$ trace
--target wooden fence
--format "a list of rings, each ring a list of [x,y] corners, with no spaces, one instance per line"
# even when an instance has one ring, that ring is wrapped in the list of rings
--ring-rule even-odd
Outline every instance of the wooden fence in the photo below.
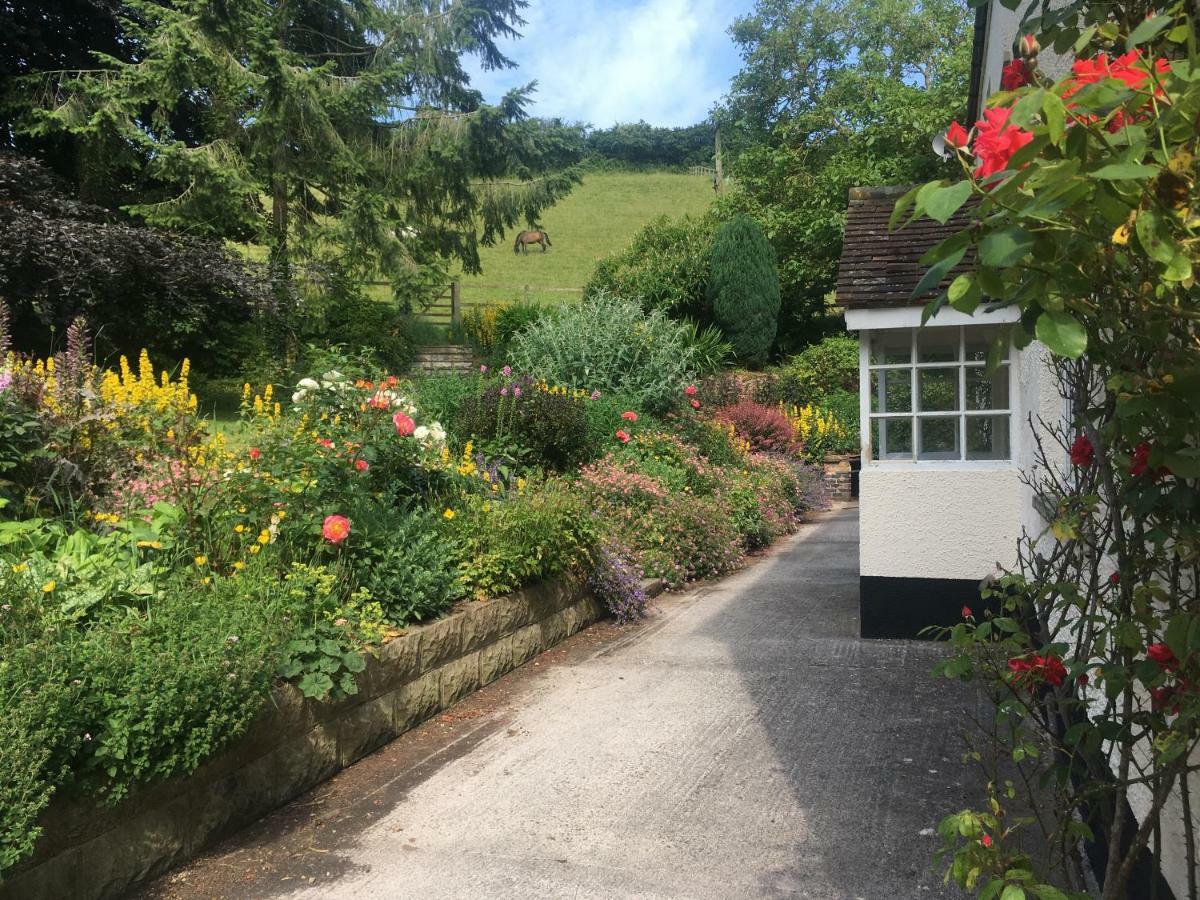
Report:
[[[461,323],[464,310],[477,309],[498,305],[495,299],[468,296],[475,290],[505,292],[514,300],[533,303],[536,296],[548,294],[581,297],[583,292],[582,288],[550,287],[531,285],[495,285],[470,283],[465,286],[456,281],[450,284],[425,305],[413,310],[418,317],[437,325],[448,326]],[[373,286],[389,288],[388,282],[369,282]]]
[[[701,165],[695,165],[689,167],[688,171],[690,175],[697,176],[704,176],[710,178],[715,178],[716,174],[715,168]]]

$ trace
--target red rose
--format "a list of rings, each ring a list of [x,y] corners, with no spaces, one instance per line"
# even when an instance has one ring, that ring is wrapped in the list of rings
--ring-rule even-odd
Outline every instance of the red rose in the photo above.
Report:
[[[957,149],[966,147],[969,141],[969,134],[965,128],[956,121],[953,121],[947,131],[944,139],[946,144]]]
[[[629,434],[623,430],[616,430],[615,436],[617,440],[624,444],[629,442],[630,438]]]
[[[1067,669],[1059,658],[1055,656],[1050,656],[1043,658],[1040,674],[1043,680],[1054,686],[1061,686],[1067,675]]]
[[[1059,658],[1053,655],[1045,656],[1036,654],[1029,656],[1009,659],[1008,666],[1014,677],[1013,681],[1014,685],[1032,690],[1038,684],[1043,682],[1056,686],[1061,686],[1067,674],[1066,667]]]
[[[1084,673],[1078,676],[1076,680],[1077,685],[1081,686],[1086,686],[1090,680],[1088,674]]]
[[[981,839],[981,844],[986,848],[990,848],[992,845],[992,841],[991,836],[985,833]]]
[[[970,607],[963,605],[961,612],[964,619],[972,618],[973,613]]]
[[[626,411],[621,414],[621,418],[626,421],[635,422],[638,420],[638,416],[636,412],[630,411]]]
[[[1080,434],[1075,439],[1070,449],[1070,460],[1075,466],[1086,467],[1091,466],[1094,462],[1094,458],[1095,452],[1092,444],[1086,435]]]
[[[1115,586],[1119,584],[1120,580],[1120,576],[1119,572],[1115,571],[1110,574],[1109,579],[1111,585]]]
[[[1028,71],[1025,61],[1021,59],[1014,59],[1003,67],[1001,75],[1001,89],[1005,91],[1012,91],[1024,86],[1029,83]]]
[[[403,437],[411,436],[414,432],[416,427],[414,420],[403,412],[396,412],[392,418],[397,434]]]
[[[1130,474],[1135,477],[1142,475],[1147,471],[1150,448],[1148,442],[1141,442],[1135,446],[1131,459]]]
[[[369,464],[367,460],[361,458],[355,461],[355,469],[360,472],[366,472],[369,468]]]
[[[248,454],[252,460],[258,460],[262,454],[260,449],[256,447],[252,447],[248,452]]]
[[[697,387],[694,385],[688,385],[684,392],[686,396],[690,397],[694,396],[697,392]]]
[[[1024,129],[1007,125],[1012,111],[1007,108],[991,108],[984,111],[984,118],[976,123],[977,135],[975,140],[974,151],[979,163],[975,171],[977,178],[984,178],[1006,169],[1011,158],[1019,149],[1033,140],[1033,135]]]
[[[1160,711],[1170,714],[1178,714],[1180,710],[1180,702],[1174,687],[1158,687],[1150,690],[1152,711]]]
[[[346,540],[350,533],[350,520],[344,516],[335,514],[326,517],[322,526],[322,534],[326,541],[333,544],[339,544]]]
[[[1153,661],[1161,668],[1166,671],[1173,671],[1179,668],[1179,661],[1171,649],[1164,643],[1153,643],[1148,647],[1146,652],[1147,658]]]
[[[698,410],[702,407],[700,401],[693,399],[690,404],[693,409]]]
[[[1026,59],[1036,57],[1040,50],[1040,45],[1036,38],[1033,34],[1026,34],[1020,40],[1018,46],[1018,51],[1020,55]]]

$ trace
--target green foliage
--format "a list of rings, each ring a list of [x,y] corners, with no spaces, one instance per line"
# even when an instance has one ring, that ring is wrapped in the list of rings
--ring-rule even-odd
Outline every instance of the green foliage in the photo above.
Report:
[[[418,408],[426,411],[431,418],[452,426],[456,419],[459,406],[465,398],[475,395],[480,390],[480,383],[478,379],[456,373],[452,374],[431,375],[420,378],[415,384],[415,397]],[[468,436],[459,436],[464,441]]]
[[[586,147],[589,165],[593,166],[638,169],[680,168],[697,165],[711,166],[714,153],[714,130],[712,124],[702,123],[686,127],[654,127],[643,121],[635,123],[618,123],[606,129],[593,129],[586,136]]]
[[[1071,2],[1034,21],[1041,44],[1077,56],[1071,71],[1057,80],[1031,57],[1022,68],[1027,83],[996,95],[954,157],[966,182],[930,181],[901,198],[892,217],[898,225],[919,214],[943,220],[973,197],[972,227],[944,241],[927,259],[933,284],[949,263],[971,251],[972,265],[929,305],[928,314],[946,307],[973,314],[983,298],[1019,309],[1020,317],[993,345],[993,363],[1012,343],[1023,350],[1038,339],[1049,351],[1070,421],[1039,423],[1036,466],[1025,477],[1047,522],[1044,533],[1025,535],[1017,565],[984,592],[1001,615],[969,615],[946,633],[955,652],[939,670],[948,677],[982,681],[999,706],[979,745],[979,760],[992,772],[997,763],[1022,769],[1019,784],[1056,784],[1053,808],[1040,796],[1038,844],[1066,849],[1067,859],[1031,860],[1013,854],[1017,829],[1035,826],[1009,817],[1012,806],[1032,804],[1011,789],[979,799],[984,811],[968,810],[947,818],[942,827],[949,877],[987,896],[1057,896],[1036,883],[1056,864],[1079,897],[1087,890],[1072,854],[1082,837],[1103,835],[1111,850],[1102,882],[1104,900],[1129,896],[1135,861],[1159,834],[1186,833],[1188,813],[1173,802],[1196,769],[1188,760],[1200,731],[1200,598],[1194,573],[1200,556],[1200,407],[1200,348],[1195,337],[1200,305],[1194,277],[1200,262],[1200,132],[1200,61],[1194,5],[1176,1],[1149,12],[1139,4]],[[1127,803],[1146,792],[1155,798],[1136,822],[1125,818]]]
[[[738,359],[749,365],[762,365],[767,359],[776,335],[780,305],[780,288],[774,250],[759,225],[748,216],[740,215],[722,225],[716,232],[711,249],[708,294],[714,320],[730,341]]]
[[[494,449],[503,448],[510,456],[527,464],[562,471],[577,465],[588,457],[587,399],[571,392],[538,384],[528,377],[515,378],[502,377],[492,381],[482,392],[464,399],[459,405],[453,428],[464,439],[474,439]]]
[[[495,502],[485,497],[470,498],[455,512],[453,531],[450,536],[458,562],[458,583],[463,593],[470,597],[485,598],[502,596],[531,581],[552,576],[581,571],[590,561],[596,539],[594,519],[583,498],[565,480],[551,479],[541,484],[524,489],[504,502]]]
[[[599,261],[585,288],[585,297],[605,292],[615,295],[639,300],[647,309],[661,309],[676,316],[689,315],[711,321],[707,295],[710,264],[710,249],[719,221],[714,214],[696,217],[684,216],[674,221],[664,214],[652,220],[637,233],[627,247]]]
[[[732,86],[728,103],[716,113],[731,158],[729,167],[739,189],[721,200],[724,211],[747,211],[765,226],[778,255],[782,290],[780,343],[784,348],[803,347],[822,330],[836,276],[849,189],[863,185],[900,184],[931,178],[945,167],[930,150],[930,142],[966,104],[971,53],[971,9],[956,0],[866,2],[758,0],[753,11],[735,22],[731,33],[745,61]]]
[[[821,403],[836,393],[846,393],[857,394],[859,385],[859,342],[855,336],[843,334],[826,338],[819,343],[806,348],[799,354],[791,358],[779,371],[780,377],[789,382],[789,394],[781,399],[801,405],[809,403]]]
[[[401,373],[409,368],[416,356],[416,348],[406,332],[407,317],[400,315],[388,304],[373,302],[361,296],[351,295],[332,300],[319,318],[320,325],[312,324],[313,337],[326,346],[347,348],[367,357],[385,371]]]
[[[555,314],[530,326],[516,337],[512,351],[512,366],[547,382],[577,389],[622,393],[637,400],[639,404],[652,411],[666,411],[678,398],[680,389],[698,372],[698,348],[691,344],[688,326],[669,320],[661,310],[645,312],[638,303],[601,293],[575,306],[560,308]]]

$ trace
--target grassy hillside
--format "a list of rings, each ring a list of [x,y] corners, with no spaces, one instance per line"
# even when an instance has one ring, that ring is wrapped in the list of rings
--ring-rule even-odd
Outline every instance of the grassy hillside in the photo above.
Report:
[[[545,212],[540,223],[554,244],[544,255],[540,247],[532,247],[527,254],[515,255],[512,248],[514,232],[499,246],[481,248],[482,275],[462,278],[463,301],[511,301],[524,295],[523,286],[528,285],[530,299],[559,302],[577,297],[575,293],[550,291],[546,288],[581,288],[589,277],[597,260],[626,246],[638,229],[657,215],[699,214],[708,208],[714,195],[710,181],[703,177],[669,173],[592,173],[564,200]]]

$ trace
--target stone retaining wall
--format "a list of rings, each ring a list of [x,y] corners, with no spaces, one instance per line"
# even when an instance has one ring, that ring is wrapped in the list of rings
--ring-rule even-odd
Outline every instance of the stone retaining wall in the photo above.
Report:
[[[107,900],[193,857],[200,849],[291,800],[420,723],[595,621],[601,614],[600,604],[582,587],[556,582],[535,586],[499,600],[472,603],[453,615],[409,631],[385,645],[359,677],[360,694],[334,704],[307,700],[290,684],[274,690],[272,706],[257,719],[245,736],[190,775],[148,788],[111,809],[90,802],[52,803],[43,819],[45,829],[33,857],[18,866],[0,886],[0,900]],[[661,592],[661,582],[648,585],[648,593]]]

